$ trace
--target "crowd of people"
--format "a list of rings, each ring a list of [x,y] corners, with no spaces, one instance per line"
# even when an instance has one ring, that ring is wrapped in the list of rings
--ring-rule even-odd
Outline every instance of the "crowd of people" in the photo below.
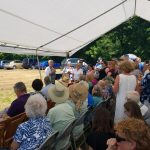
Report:
[[[19,82],[14,85],[14,91],[17,97],[11,104],[10,107],[1,112],[0,121],[8,117],[12,117],[24,112],[26,113],[28,120],[18,126],[11,145],[11,150],[33,150],[39,147],[43,143],[45,139],[55,131],[59,131],[60,136],[64,129],[72,121],[79,118],[83,113],[92,108],[92,109],[96,108],[95,112],[90,120],[91,124],[91,131],[88,135],[86,141],[87,145],[86,150],[148,150],[150,146],[149,142],[150,140],[150,61],[145,61],[144,65],[141,65],[141,61],[138,57],[133,60],[130,59],[129,56],[125,55],[119,59],[113,59],[110,61],[106,61],[101,58],[99,58],[95,66],[89,65],[85,67],[84,63],[79,61],[74,69],[70,61],[63,70],[61,79],[55,81],[56,72],[53,66],[53,60],[49,60],[49,65],[45,70],[44,84],[41,79],[35,79],[32,83],[33,92],[28,93],[25,85],[23,82]],[[107,100],[111,98],[115,106],[113,112],[102,106],[101,104]],[[75,137],[83,131],[84,127],[84,123],[75,127],[73,131],[73,136]],[[69,141],[69,136],[65,139],[60,140],[56,146],[56,150],[61,150],[62,145],[66,145]],[[47,102],[52,102],[56,104],[53,108],[47,109]]]

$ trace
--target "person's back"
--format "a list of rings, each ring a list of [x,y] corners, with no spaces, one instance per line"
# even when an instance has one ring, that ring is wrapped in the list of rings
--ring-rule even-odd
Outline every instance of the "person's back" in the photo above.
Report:
[[[24,112],[25,111],[24,106],[26,103],[30,95],[31,94],[25,94],[19,97],[11,103],[11,105],[8,110],[7,113],[8,116],[12,117]]]
[[[55,84],[50,84],[48,85],[44,87],[43,87],[41,91],[42,95],[45,95],[43,96],[47,99],[45,100],[50,100],[50,98],[48,92],[49,88],[53,87],[54,85]]]
[[[109,138],[113,138],[114,137],[113,128],[113,124],[111,118],[110,112],[104,108],[100,107],[98,107],[96,111],[94,117],[93,115],[92,126],[92,130],[91,132],[88,136],[86,141],[88,145],[90,150],[92,149],[93,150],[106,150],[107,146],[106,143]]]
[[[47,115],[51,122],[52,126],[53,129],[57,131],[59,131],[59,135],[61,135],[61,134],[67,125],[75,119],[74,113],[72,107],[67,103],[61,103],[63,104],[59,104],[49,110],[48,115]],[[67,144],[69,140],[69,137],[68,137],[64,139],[63,139],[57,143],[56,148],[56,150],[59,150],[62,146]]]
[[[30,95],[31,94],[27,94],[27,92],[25,84],[22,82],[18,82],[14,85],[14,89],[16,96],[17,94],[17,99],[12,102],[11,105],[8,110],[7,113],[8,116],[12,117],[19,114],[24,112],[25,111],[24,106],[26,103]]]
[[[47,136],[51,134],[53,131],[51,127],[51,125],[49,121],[46,117],[38,117],[36,118],[32,118],[25,122],[20,125],[19,126],[16,132],[17,133],[14,137],[14,141],[16,139],[17,141],[20,140],[21,146],[18,150],[34,150],[42,144]]]
[[[119,77],[119,89],[117,93],[116,104],[116,108],[117,108],[115,112],[115,122],[119,122],[118,121],[123,119],[124,117],[124,113],[123,109],[124,110],[123,106],[126,101],[125,96],[126,98],[126,94],[128,91],[132,91],[135,90],[136,86],[136,77],[133,75],[120,74]]]

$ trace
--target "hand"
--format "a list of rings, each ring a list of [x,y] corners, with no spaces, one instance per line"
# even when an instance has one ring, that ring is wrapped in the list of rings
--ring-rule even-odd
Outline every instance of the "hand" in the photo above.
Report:
[[[114,138],[110,138],[112,139],[108,139],[107,142],[108,148],[105,150],[117,150],[117,140]]]

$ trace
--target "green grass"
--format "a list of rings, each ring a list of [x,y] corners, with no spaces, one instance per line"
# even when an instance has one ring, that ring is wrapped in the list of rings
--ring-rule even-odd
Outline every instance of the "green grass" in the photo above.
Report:
[[[39,71],[37,70],[29,70],[23,69],[9,70],[5,70],[1,69],[0,72],[0,110],[2,110],[7,107],[9,107],[12,101],[16,99],[16,96],[13,90],[13,87],[15,83],[20,81],[24,82],[27,88],[28,92],[34,91],[33,90],[31,86],[32,82],[35,78],[40,78]],[[45,74],[44,75],[44,70],[41,71],[42,76],[42,80],[44,78]],[[58,72],[60,72],[60,70],[55,70]]]

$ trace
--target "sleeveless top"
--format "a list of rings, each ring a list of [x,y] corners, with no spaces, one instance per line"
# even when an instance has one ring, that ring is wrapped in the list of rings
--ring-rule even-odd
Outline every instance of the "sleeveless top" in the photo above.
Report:
[[[114,122],[116,123],[124,119],[125,115],[124,114],[124,105],[126,102],[126,95],[128,91],[132,91],[135,90],[136,86],[136,77],[134,75],[130,75],[120,74],[119,77],[119,88],[118,92],[116,96],[116,104],[115,115]]]

